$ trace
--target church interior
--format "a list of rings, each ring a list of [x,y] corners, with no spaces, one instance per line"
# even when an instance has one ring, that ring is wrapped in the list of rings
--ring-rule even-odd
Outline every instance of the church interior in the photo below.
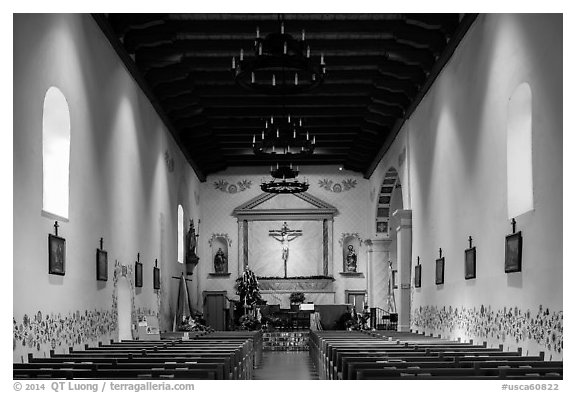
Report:
[[[563,14],[293,14],[13,14],[13,379],[357,379],[537,379],[563,379]]]

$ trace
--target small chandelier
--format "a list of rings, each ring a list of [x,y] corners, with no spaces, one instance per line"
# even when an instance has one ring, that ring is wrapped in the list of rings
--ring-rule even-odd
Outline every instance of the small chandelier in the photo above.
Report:
[[[296,39],[291,35],[284,32],[284,22],[281,22],[280,33],[270,33],[264,38],[260,38],[260,31],[257,26],[252,57],[245,56],[244,49],[240,50],[239,58],[232,57],[232,70],[237,84],[244,88],[261,92],[267,94],[296,94],[319,86],[323,81],[326,74],[326,68],[323,53],[315,61],[311,55],[311,49],[305,39],[305,30],[302,30],[300,41]]]
[[[273,116],[266,120],[263,129],[256,134],[253,134],[252,143],[254,154],[259,155],[281,155],[281,154],[293,156],[311,155],[314,151],[316,143],[316,137],[310,135],[309,131],[304,132],[302,126],[302,119],[296,120],[289,115],[286,117],[273,118]]]
[[[304,192],[308,190],[310,184],[306,181],[302,182],[296,179],[299,173],[297,166],[295,171],[291,163],[290,166],[279,166],[278,163],[275,170],[271,166],[270,174],[273,179],[267,182],[261,182],[261,190],[268,193],[281,194],[294,194]]]

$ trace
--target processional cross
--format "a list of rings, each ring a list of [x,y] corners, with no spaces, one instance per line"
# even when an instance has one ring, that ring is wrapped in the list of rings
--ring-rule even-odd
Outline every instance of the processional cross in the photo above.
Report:
[[[284,263],[284,278],[287,278],[287,262],[289,254],[289,242],[293,240],[297,237],[302,236],[302,230],[290,230],[285,221],[280,230],[270,230],[269,235],[282,244],[282,259]]]

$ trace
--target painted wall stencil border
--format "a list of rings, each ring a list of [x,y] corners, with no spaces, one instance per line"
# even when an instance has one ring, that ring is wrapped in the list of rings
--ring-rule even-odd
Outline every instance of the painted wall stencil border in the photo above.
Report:
[[[333,180],[324,178],[318,181],[318,186],[322,189],[336,193],[339,193],[344,191],[348,191],[356,187],[357,183],[357,180],[351,178],[342,180],[341,182],[337,182]]]
[[[240,180],[235,183],[230,183],[225,180],[221,179],[214,182],[214,186],[216,190],[220,190],[220,191],[232,194],[236,194],[236,193],[245,191],[251,188],[252,184],[252,181],[246,179]]]
[[[511,338],[518,344],[528,340],[544,347],[550,351],[561,353],[563,349],[563,311],[552,311],[540,304],[537,313],[529,309],[523,310],[518,307],[511,307],[493,308],[489,305],[482,305],[478,308],[444,306],[440,307],[427,305],[415,308],[412,314],[412,329],[422,331],[423,329],[436,332],[443,331],[451,332],[460,331],[471,337],[499,340],[501,342]]]

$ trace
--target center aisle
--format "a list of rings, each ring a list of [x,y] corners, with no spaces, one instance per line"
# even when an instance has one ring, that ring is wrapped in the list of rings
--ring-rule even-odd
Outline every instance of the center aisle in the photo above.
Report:
[[[254,370],[254,380],[319,380],[318,375],[307,351],[264,351],[261,365],[258,369]]]

